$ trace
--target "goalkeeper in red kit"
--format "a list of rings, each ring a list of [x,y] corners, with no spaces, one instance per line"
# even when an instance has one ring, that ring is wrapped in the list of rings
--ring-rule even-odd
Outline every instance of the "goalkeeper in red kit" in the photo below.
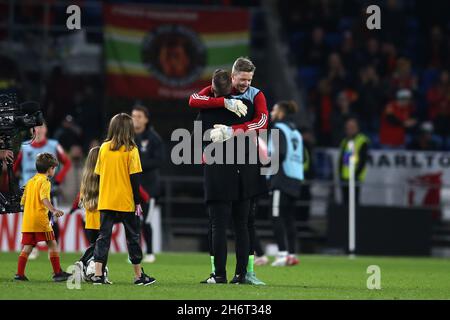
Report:
[[[248,226],[251,203],[253,197],[267,192],[265,177],[260,174],[260,164],[233,164],[215,165],[204,165],[205,193],[205,199],[210,219],[210,239],[212,266],[213,271],[208,279],[203,283],[227,283],[225,266],[227,252],[226,245],[226,229],[229,217],[233,218],[236,237],[236,247],[237,263],[234,277],[230,283],[264,284],[255,277],[253,266],[253,237],[249,237],[249,228],[254,230],[254,225]],[[252,62],[245,58],[238,58],[234,64],[231,78],[225,70],[217,70],[214,75],[213,84],[190,96],[189,105],[193,108],[201,108],[200,116],[204,130],[214,128],[211,132],[212,143],[220,143],[232,138],[240,132],[244,133],[253,130],[257,131],[267,128],[268,113],[265,98],[261,91],[250,86],[255,68]],[[230,85],[231,92],[226,92],[227,80]],[[229,95],[224,98],[220,95]]]

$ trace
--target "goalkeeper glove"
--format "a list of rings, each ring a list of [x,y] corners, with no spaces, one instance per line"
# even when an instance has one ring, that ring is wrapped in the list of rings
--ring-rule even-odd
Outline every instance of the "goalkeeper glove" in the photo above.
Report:
[[[215,142],[222,142],[227,140],[231,138],[233,134],[233,130],[231,127],[219,124],[215,124],[214,127],[215,128],[211,130],[210,136],[212,141]]]
[[[247,114],[247,107],[241,100],[235,99],[224,99],[224,107],[239,116],[239,117],[244,116]]]

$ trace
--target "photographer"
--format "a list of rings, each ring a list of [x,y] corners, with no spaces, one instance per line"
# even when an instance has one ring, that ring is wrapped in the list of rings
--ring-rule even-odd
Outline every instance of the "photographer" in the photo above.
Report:
[[[19,104],[16,94],[0,94],[0,172],[1,170],[0,214],[13,213],[21,212],[21,206],[20,202],[22,194],[14,178],[13,168],[14,154],[17,154],[21,144],[27,137],[32,128],[42,125],[44,119],[39,103],[32,101],[27,101]]]

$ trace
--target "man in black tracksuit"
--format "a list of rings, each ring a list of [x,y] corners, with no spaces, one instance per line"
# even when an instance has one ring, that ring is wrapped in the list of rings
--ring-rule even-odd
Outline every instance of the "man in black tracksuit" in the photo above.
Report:
[[[245,283],[245,278],[249,252],[248,218],[251,200],[255,196],[266,192],[265,178],[260,174],[260,164],[248,164],[248,144],[245,150],[238,150],[246,153],[246,160],[244,164],[236,164],[236,158],[238,154],[235,143],[234,164],[204,164],[205,198],[212,228],[212,250],[214,257],[215,273],[204,282],[209,283],[227,283],[226,266],[227,251],[226,230],[230,216],[233,216],[236,238],[236,250],[237,262],[234,279],[230,283]],[[234,142],[240,129],[245,132],[252,130],[256,131],[267,128],[267,107],[263,93],[250,85],[253,76],[254,66],[248,59],[240,58],[234,63],[232,76],[233,90],[230,98],[215,98],[214,89],[210,86],[191,96],[189,105],[194,108],[202,108],[201,117],[203,130],[215,128],[210,132],[213,143],[223,143],[224,154],[223,158],[224,162],[226,158],[225,145]],[[235,99],[242,101],[246,106],[247,112],[242,112],[241,105]]]
[[[152,232],[152,227],[150,222],[151,212],[160,193],[160,175],[159,171],[164,159],[164,145],[160,137],[153,127],[149,125],[149,111],[144,105],[136,104],[132,110],[132,115],[135,134],[135,141],[138,147],[143,172],[140,180],[141,186],[150,197],[149,201],[142,203],[143,215],[142,228],[147,250],[145,257],[143,258],[143,262],[151,263],[155,261],[155,257],[153,253]]]

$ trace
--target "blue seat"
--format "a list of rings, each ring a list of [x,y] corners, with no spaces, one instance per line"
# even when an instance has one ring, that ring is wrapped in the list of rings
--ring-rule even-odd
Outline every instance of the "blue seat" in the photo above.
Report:
[[[325,35],[325,42],[328,43],[326,44],[332,48],[336,48],[339,47],[342,41],[342,34],[340,33],[336,33],[332,32],[334,33],[329,33]]]
[[[342,31],[351,30],[353,26],[354,19],[351,17],[342,17],[339,22],[338,25],[339,32],[340,31]]]
[[[318,150],[317,151],[313,153],[313,161],[316,175],[316,179],[329,180],[333,178],[333,160],[330,154],[326,153],[323,149],[322,151]]]
[[[438,135],[434,134],[432,136],[432,140],[435,144],[436,142],[437,147],[439,150],[443,150],[445,148],[444,143],[444,141],[442,137]]]
[[[302,45],[304,42],[306,37],[306,33],[304,32],[293,32],[289,37],[289,44],[291,49],[295,51],[299,51],[302,46]]]
[[[262,13],[260,11],[256,10],[255,11],[251,16],[251,30],[264,30],[264,17]]]
[[[370,146],[369,144],[370,149],[380,149],[379,133],[377,132],[370,132],[372,133],[367,133],[368,138],[369,136],[370,142]]]
[[[426,69],[422,72],[422,76],[420,77],[419,86],[420,90],[424,95],[432,85],[435,84],[438,79],[439,75],[439,71],[435,69]]]
[[[316,86],[319,80],[320,70],[318,67],[314,67],[308,66],[306,67],[300,67],[298,71],[298,75],[300,83],[305,89],[309,90],[315,86]]]
[[[419,30],[419,20],[414,17],[410,17],[406,23],[407,27],[409,32],[414,33],[418,32]]]
[[[445,151],[450,151],[450,136],[448,136],[446,137],[446,141],[447,142],[443,143],[443,147]]]
[[[415,66],[419,58],[419,53],[418,55],[419,49],[419,38],[418,33],[414,32],[410,32],[405,38],[405,49],[412,60],[412,61]]]
[[[407,133],[405,137],[405,146],[409,146],[414,140],[415,138],[414,134],[408,133]]]

